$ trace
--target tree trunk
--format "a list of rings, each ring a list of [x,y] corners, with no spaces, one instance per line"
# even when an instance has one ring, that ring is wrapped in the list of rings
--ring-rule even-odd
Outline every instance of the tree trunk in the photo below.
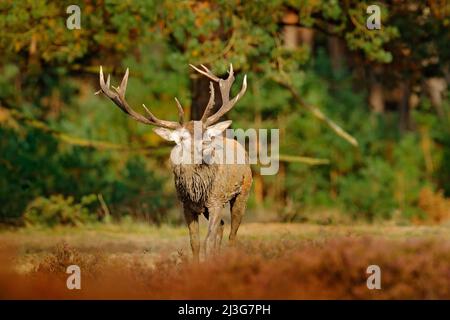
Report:
[[[284,26],[283,29],[283,46],[289,49],[293,49],[297,48],[299,39],[299,27],[297,26],[298,22],[298,16],[296,12],[290,11],[288,11],[284,14],[283,19]]]
[[[380,114],[384,112],[385,106],[383,88],[382,84],[378,82],[374,81],[370,84],[369,103],[373,111]]]
[[[445,113],[442,106],[443,100],[443,95],[447,88],[447,84],[444,78],[432,77],[434,78],[428,78],[425,82],[426,90],[428,95],[429,95],[432,106],[435,108],[439,116],[442,118],[445,116]]]
[[[402,97],[399,102],[400,124],[400,131],[403,132],[411,128],[410,113],[410,106],[409,106],[411,91],[411,85],[409,81],[405,81],[405,82],[401,84],[401,87]]]
[[[334,36],[330,36],[329,38],[328,36],[328,47],[330,55],[332,68],[335,72],[340,70],[343,68],[345,60],[345,49],[344,45],[342,41],[343,40],[338,37]]]
[[[314,42],[314,31],[312,28],[300,27],[298,31],[299,31],[299,35],[300,43],[307,46],[311,49],[313,48]]]
[[[285,25],[283,29],[283,42],[285,47],[289,49],[293,49],[297,48],[298,44],[298,27],[294,25]]]

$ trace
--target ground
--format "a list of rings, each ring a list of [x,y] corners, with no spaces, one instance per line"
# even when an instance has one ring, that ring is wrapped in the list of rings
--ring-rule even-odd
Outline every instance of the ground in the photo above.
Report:
[[[238,232],[239,242],[235,248],[228,248],[226,240],[221,255],[197,265],[191,261],[188,232],[186,227],[164,225],[160,227],[130,223],[97,225],[76,228],[34,229],[4,230],[0,232],[0,242],[2,266],[0,270],[0,298],[32,297],[69,298],[277,298],[295,299],[310,298],[450,298],[450,226],[404,226],[384,225],[326,226],[302,224],[267,223],[245,223]],[[83,289],[78,292],[68,290],[65,285],[66,269],[69,264],[78,264],[83,272]],[[367,269],[368,265],[380,265],[382,289],[372,290],[367,289]],[[202,236],[206,233],[203,227]]]

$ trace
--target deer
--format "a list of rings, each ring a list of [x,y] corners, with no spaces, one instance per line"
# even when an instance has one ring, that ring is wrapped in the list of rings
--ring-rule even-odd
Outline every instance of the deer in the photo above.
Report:
[[[224,228],[224,221],[222,215],[222,209],[229,204],[231,217],[230,222],[229,245],[234,247],[238,230],[245,212],[252,183],[252,173],[244,146],[234,139],[224,135],[225,131],[231,124],[232,120],[218,121],[232,109],[245,93],[247,88],[247,78],[245,74],[241,90],[234,98],[230,98],[230,91],[235,79],[232,63],[230,65],[227,79],[220,78],[214,74],[205,66],[201,65],[202,69],[190,64],[193,69],[210,80],[209,85],[210,97],[200,120],[184,121],[184,109],[175,96],[175,100],[178,111],[178,121],[160,120],[143,104],[146,115],[136,112],[130,107],[125,98],[129,72],[128,67],[119,86],[110,88],[110,75],[105,82],[101,65],[99,74],[100,90],[95,93],[102,94],[109,98],[125,113],[138,122],[154,126],[153,131],[162,138],[176,144],[171,151],[170,162],[174,177],[175,187],[178,198],[181,202],[185,221],[189,230],[190,244],[194,261],[200,262],[200,251],[199,217],[203,215],[208,221],[207,233],[204,242],[205,258],[217,254],[221,246]],[[215,102],[215,94],[213,82],[218,83],[221,97],[221,106],[213,113]],[[218,156],[222,150],[234,159],[236,154],[244,154],[245,160],[240,162],[232,161],[225,161],[225,157]],[[199,154],[203,157],[199,161],[185,161]]]

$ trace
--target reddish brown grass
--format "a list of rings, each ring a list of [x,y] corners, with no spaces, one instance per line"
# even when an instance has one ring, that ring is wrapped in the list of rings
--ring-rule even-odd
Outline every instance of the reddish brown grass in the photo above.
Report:
[[[368,237],[358,238],[348,237],[320,242],[260,242],[256,241],[244,243],[237,249],[228,249],[214,259],[195,265],[183,253],[162,258],[152,267],[145,264],[137,257],[130,261],[110,260],[97,253],[82,253],[65,244],[60,244],[42,259],[32,273],[23,274],[14,271],[14,254],[3,252],[0,258],[0,299],[27,298],[103,299],[107,298],[118,299],[325,299],[432,299],[439,298],[450,299],[450,245],[449,241],[423,240],[384,240]],[[68,264],[78,264],[82,271],[82,290],[67,290],[65,269]],[[369,290],[366,286],[366,267],[372,264],[380,265],[382,272],[382,290]]]

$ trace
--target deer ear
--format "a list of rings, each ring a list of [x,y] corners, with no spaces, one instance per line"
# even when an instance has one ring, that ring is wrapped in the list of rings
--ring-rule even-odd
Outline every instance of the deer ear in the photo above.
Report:
[[[154,128],[153,131],[162,138],[169,141],[175,141],[173,133],[174,133],[174,131],[164,128]]]
[[[220,122],[211,126],[206,129],[205,134],[207,138],[209,138],[221,135],[223,132],[225,130],[231,125],[232,121],[233,120],[228,120],[226,121]]]

